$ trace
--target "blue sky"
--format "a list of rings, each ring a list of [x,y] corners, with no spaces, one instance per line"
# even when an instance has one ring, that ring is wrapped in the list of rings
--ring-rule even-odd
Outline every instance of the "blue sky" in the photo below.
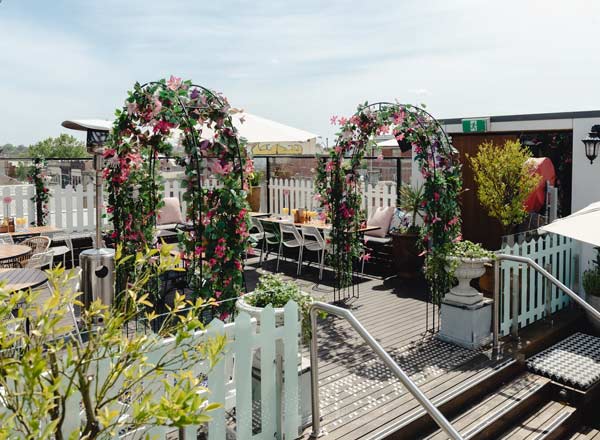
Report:
[[[59,125],[64,119],[91,117],[110,118],[135,81],[145,82],[174,74],[224,93],[235,107],[332,138],[329,116],[351,114],[359,102],[397,99],[408,103],[426,103],[430,111],[438,117],[448,117],[600,109],[600,2],[589,0],[506,0],[502,1],[462,0],[329,1],[131,0],[1,0],[0,11],[0,143],[28,144],[64,131]]]

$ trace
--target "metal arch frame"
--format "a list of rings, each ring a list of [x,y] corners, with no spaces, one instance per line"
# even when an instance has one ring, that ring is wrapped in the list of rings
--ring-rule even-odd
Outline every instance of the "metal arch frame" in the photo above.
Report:
[[[385,107],[394,107],[411,112],[416,115],[415,119],[420,128],[425,131],[427,127],[421,117],[424,116],[434,125],[437,133],[443,134],[439,139],[435,139],[430,136],[426,140],[424,147],[428,148],[428,153],[431,152],[431,148],[435,141],[437,140],[442,148],[442,153],[445,158],[452,161],[457,152],[453,147],[451,141],[446,132],[438,120],[430,113],[421,107],[410,104],[395,103],[383,101],[379,101],[359,108],[354,114],[354,116],[358,115],[366,110],[375,109],[375,112],[380,111]],[[350,159],[354,159],[359,152],[358,146],[354,146]],[[435,179],[437,167],[434,159],[433,162],[433,174]],[[435,244],[432,239],[428,245],[430,249],[435,248]],[[335,291],[340,289],[336,281],[334,292],[334,299],[336,296]],[[435,327],[435,315],[432,310],[433,327]],[[334,172],[339,173],[339,167],[329,173],[331,176]],[[337,137],[335,145],[339,145],[340,137]],[[335,213],[337,212],[338,204],[334,204]],[[426,318],[428,318],[428,312],[426,312]],[[354,289],[352,295],[354,297]],[[429,300],[433,299],[430,296]],[[429,325],[426,322],[426,327]]]
[[[196,185],[191,191],[202,191],[201,166],[202,155],[198,155],[199,145],[198,130],[196,130],[194,121],[190,116],[188,109],[199,109],[203,107],[186,106],[182,101],[181,96],[177,95],[177,103],[183,112],[186,123],[192,128],[188,132],[184,130],[184,135],[194,148],[194,153],[192,157],[188,156],[195,161],[196,169]],[[244,179],[244,171],[239,139],[236,132],[235,141],[235,158],[238,162],[240,182],[240,188],[243,189]],[[156,149],[152,146],[150,161],[150,168],[153,185],[153,192],[152,201],[154,204],[153,211],[156,211],[156,201],[157,197],[156,182],[154,173],[155,165],[155,155]],[[204,92],[220,104],[225,106],[225,103],[218,94],[212,90],[200,85],[192,83],[189,87],[190,89],[195,88]],[[194,254],[192,266],[192,271],[195,271],[199,258],[200,264],[200,279],[202,279],[203,272],[202,255],[197,256]],[[164,86],[164,84],[158,81],[151,81],[141,84],[140,89],[142,91],[150,86]],[[226,118],[230,126],[235,130],[231,116],[227,114]],[[196,216],[193,216],[193,227],[194,231],[198,231],[198,225],[196,220]],[[244,285],[246,283],[244,274],[242,270],[242,277]],[[197,209],[202,210],[202,203],[200,199],[200,205]],[[156,216],[153,216],[154,223],[156,226]],[[192,206],[193,211],[196,211],[196,207]]]

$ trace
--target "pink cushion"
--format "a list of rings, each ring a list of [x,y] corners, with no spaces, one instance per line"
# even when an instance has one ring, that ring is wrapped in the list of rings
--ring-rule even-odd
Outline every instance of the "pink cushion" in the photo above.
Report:
[[[379,207],[373,214],[367,222],[367,226],[376,226],[380,229],[365,232],[365,235],[368,235],[378,237],[384,237],[387,235],[391,221],[393,217],[396,207],[387,207],[385,208]]]
[[[175,197],[168,197],[164,199],[164,206],[159,210],[157,220],[158,225],[170,224],[179,223],[183,223],[183,220],[180,206],[179,199]]]

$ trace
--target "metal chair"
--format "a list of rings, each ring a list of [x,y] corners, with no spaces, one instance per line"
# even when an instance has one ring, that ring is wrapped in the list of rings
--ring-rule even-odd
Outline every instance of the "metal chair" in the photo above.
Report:
[[[303,247],[310,251],[317,252],[318,263],[320,268],[319,273],[319,280],[321,280],[323,271],[325,255],[327,245],[325,240],[319,229],[313,226],[308,226],[304,225],[301,227],[302,235],[302,243]],[[301,266],[300,269],[301,272]]]
[[[270,252],[270,246],[275,245],[278,249],[280,244],[281,238],[280,230],[277,223],[269,221],[258,219],[258,221],[261,225],[265,233],[264,238],[264,242],[266,251],[266,255],[263,259],[263,263],[267,259]]]
[[[279,249],[278,253],[276,270],[279,271],[279,262],[283,251],[283,247],[292,248],[299,248],[297,274],[299,276],[302,257],[303,250],[302,237],[299,232],[297,228],[294,224],[290,223],[281,222],[279,223],[280,229],[280,236]],[[286,233],[289,237],[290,233],[294,238],[285,240]]]
[[[30,259],[22,266],[25,268],[29,268],[42,269],[47,266],[51,267],[54,254],[52,251],[48,251],[39,253],[32,255]]]
[[[259,219],[251,216],[251,224],[249,237],[252,244],[261,245],[260,250],[260,254],[259,263],[262,264],[264,252],[267,245],[267,241],[266,238],[273,239],[277,238],[275,234],[271,232],[265,232],[263,225]]]
[[[54,256],[62,256],[63,262],[63,267],[66,267],[66,257],[70,252],[71,267],[74,267],[74,250],[71,236],[66,234],[54,234],[52,237],[52,244],[55,244],[57,242],[63,242],[65,245],[53,246],[49,248],[54,254]]]
[[[13,236],[8,233],[3,233],[1,234],[0,235],[0,244],[14,244]]]
[[[81,277],[82,269],[78,267],[71,269],[72,277],[65,283],[64,287],[68,293],[78,293],[80,290]],[[70,321],[71,321],[74,331],[69,333],[73,333],[74,335],[80,343],[84,343],[83,342],[80,332],[79,325],[75,312],[74,306],[72,302],[68,302],[66,305],[67,309],[67,313],[64,317]],[[48,282],[46,287],[52,294],[52,286]],[[54,335],[57,336],[64,337],[64,335]]]

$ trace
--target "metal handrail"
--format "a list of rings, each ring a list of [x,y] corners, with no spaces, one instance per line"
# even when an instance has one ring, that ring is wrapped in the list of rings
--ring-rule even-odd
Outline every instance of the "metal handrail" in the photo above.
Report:
[[[494,269],[495,281],[494,285],[493,340],[493,351],[498,352],[499,336],[499,315],[500,273],[500,261],[505,260],[525,264],[535,270],[547,279],[551,283],[566,294],[599,322],[600,322],[600,313],[588,303],[568,287],[560,281],[549,272],[530,258],[516,255],[504,254],[497,254],[494,265]],[[512,313],[518,313],[518,310]]]
[[[318,351],[317,328],[317,312],[322,311],[345,319],[371,348],[380,359],[389,367],[404,386],[424,408],[441,429],[453,440],[464,440],[459,433],[432,402],[426,396],[374,338],[370,334],[354,316],[349,310],[326,303],[320,302],[314,302],[311,307],[310,312],[311,328],[312,332],[310,349],[311,371],[312,420],[312,429],[311,438],[317,438],[323,435],[320,425],[320,411],[318,381]]]

